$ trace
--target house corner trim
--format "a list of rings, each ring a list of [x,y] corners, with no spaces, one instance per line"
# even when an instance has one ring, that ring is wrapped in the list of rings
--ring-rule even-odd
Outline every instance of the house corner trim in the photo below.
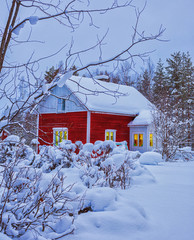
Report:
[[[91,121],[91,112],[89,111],[87,111],[87,126],[86,141],[88,143],[90,143],[90,135]]]

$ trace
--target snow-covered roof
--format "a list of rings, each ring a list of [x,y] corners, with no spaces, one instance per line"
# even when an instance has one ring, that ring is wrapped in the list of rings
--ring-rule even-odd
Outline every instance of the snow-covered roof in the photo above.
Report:
[[[65,80],[65,84],[86,107],[89,111],[106,112],[120,114],[131,115],[135,115],[139,114],[143,110],[150,110],[151,103],[138,91],[133,87],[124,85],[120,85],[108,82],[97,80],[90,78],[75,76],[71,76],[69,79]]]
[[[151,111],[149,110],[142,110],[136,118],[127,125],[130,126],[138,126],[145,125],[149,125],[151,124],[153,120]]]

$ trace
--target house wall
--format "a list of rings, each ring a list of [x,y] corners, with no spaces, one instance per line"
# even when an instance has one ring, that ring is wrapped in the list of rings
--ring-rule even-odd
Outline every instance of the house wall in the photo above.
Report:
[[[42,113],[58,113],[58,108],[57,110],[58,102],[58,98],[55,97],[55,95],[59,97],[67,98],[65,106],[65,111],[63,112],[76,112],[86,110],[77,99],[69,90],[66,86],[61,87],[55,86],[51,91],[51,95],[47,96],[46,98],[42,100],[39,106],[39,112]]]
[[[41,114],[39,116],[39,141],[41,145],[45,145],[52,144],[53,142],[53,128],[68,128],[68,139],[74,142],[79,140],[86,144],[87,119],[87,114],[86,110],[81,112],[77,112],[61,113],[55,114],[57,113]]]
[[[129,148],[129,130],[128,123],[134,119],[134,117],[117,115],[109,114],[105,114],[91,112],[91,125],[90,138],[90,142],[93,143],[98,140],[105,140],[105,130],[108,129],[115,129],[116,131],[116,142],[127,141]]]

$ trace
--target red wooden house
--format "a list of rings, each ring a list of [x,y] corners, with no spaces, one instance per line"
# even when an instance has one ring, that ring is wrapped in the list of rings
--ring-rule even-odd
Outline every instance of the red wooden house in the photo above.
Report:
[[[83,77],[72,76],[69,80],[64,79],[64,83],[59,85],[55,84],[51,91],[51,94],[43,99],[39,107],[38,127],[39,131],[39,141],[41,145],[46,144],[57,144],[64,139],[68,139],[73,142],[80,141],[84,143],[90,142],[93,143],[98,140],[112,140],[116,142],[126,141],[130,150],[146,151],[153,148],[153,141],[150,139],[151,135],[153,139],[153,132],[150,127],[150,123],[146,117],[145,121],[138,121],[138,118],[142,119],[140,112],[145,111],[149,111],[151,104],[143,95],[134,88],[129,86],[120,85],[108,82],[101,81]]]

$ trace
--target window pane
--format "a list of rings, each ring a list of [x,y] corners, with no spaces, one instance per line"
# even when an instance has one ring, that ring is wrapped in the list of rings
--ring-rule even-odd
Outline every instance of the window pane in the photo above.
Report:
[[[55,144],[58,145],[58,131],[56,131],[55,134]]]
[[[114,133],[112,132],[110,132],[110,140],[112,140],[113,142],[114,138]]]
[[[59,142],[62,142],[62,139],[63,133],[64,132],[60,131],[60,137]]]
[[[106,132],[106,140],[109,140],[109,132]]]
[[[60,109],[64,111],[65,109],[65,99],[62,99],[62,109]]]
[[[64,139],[67,140],[67,131],[65,131],[64,134]]]
[[[150,134],[150,146],[153,147],[153,134]]]
[[[134,146],[138,146],[138,134],[134,134]]]
[[[142,147],[143,145],[143,134],[139,134],[139,146]]]

